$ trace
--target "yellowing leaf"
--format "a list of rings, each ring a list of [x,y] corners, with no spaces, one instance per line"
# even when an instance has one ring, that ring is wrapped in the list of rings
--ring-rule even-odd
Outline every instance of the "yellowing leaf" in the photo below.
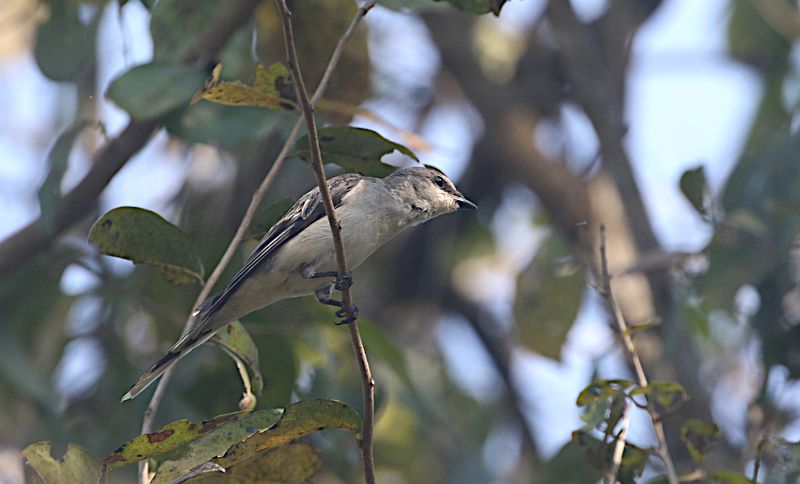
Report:
[[[221,81],[220,76],[222,65],[218,64],[213,70],[203,89],[194,96],[193,103],[204,99],[216,103],[229,105],[256,106],[270,109],[291,110],[296,110],[295,96],[290,73],[287,67],[281,63],[276,63],[267,68],[260,64],[256,68],[255,79],[252,85],[246,84],[239,81]]]
[[[253,483],[307,483],[319,470],[322,466],[322,459],[310,444],[298,442],[294,442],[258,453],[253,459],[238,464],[226,470],[224,475],[217,474],[206,479],[201,479],[192,482],[234,482],[238,484]]]
[[[102,466],[98,459],[82,447],[74,444],[68,444],[66,453],[60,458],[55,458],[52,454],[51,442],[38,442],[25,448],[22,453],[41,479],[46,484],[53,484],[77,482],[84,483],[96,483],[100,480]]]
[[[244,397],[240,405],[241,410],[252,410],[256,404],[255,395],[260,395],[263,388],[263,378],[260,371],[258,350],[250,335],[239,321],[234,321],[213,336],[212,341],[223,349],[236,363],[245,388]],[[246,367],[249,367],[252,374],[252,385],[251,380]],[[242,407],[243,403],[247,406]]]

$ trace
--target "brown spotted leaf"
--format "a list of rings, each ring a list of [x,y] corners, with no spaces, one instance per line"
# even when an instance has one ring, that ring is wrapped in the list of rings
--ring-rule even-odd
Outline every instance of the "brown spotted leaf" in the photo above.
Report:
[[[226,468],[251,459],[261,451],[287,443],[314,432],[330,428],[348,429],[357,435],[360,430],[360,419],[359,414],[343,403],[331,400],[308,400],[295,403],[287,407],[281,419],[269,428],[254,434],[242,442],[233,446],[221,457],[213,461]]]

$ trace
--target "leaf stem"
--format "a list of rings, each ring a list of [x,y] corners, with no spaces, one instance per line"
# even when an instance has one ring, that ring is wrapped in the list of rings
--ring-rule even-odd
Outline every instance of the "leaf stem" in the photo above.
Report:
[[[285,0],[275,0],[281,16],[286,53],[298,99],[302,107],[308,133],[308,139],[313,169],[324,205],[332,236],[340,279],[349,274],[344,247],[341,236],[341,228],[327,184],[314,115],[314,107],[308,96],[297,57],[290,11]],[[361,448],[365,482],[369,484],[375,484],[372,438],[374,422],[374,391],[375,383],[357,325],[354,320],[348,327],[361,374],[364,400],[364,410],[362,430]],[[374,0],[360,8],[342,39],[352,33],[357,23],[374,5]],[[352,311],[354,307],[349,287],[341,291],[344,311]],[[320,85],[326,85],[329,80],[329,75],[324,75]],[[341,39],[336,51],[343,47]]]

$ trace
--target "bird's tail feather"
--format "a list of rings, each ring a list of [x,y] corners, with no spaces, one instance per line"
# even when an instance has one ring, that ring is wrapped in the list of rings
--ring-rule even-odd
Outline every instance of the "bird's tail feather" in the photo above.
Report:
[[[207,341],[215,332],[214,328],[209,327],[208,321],[203,321],[181,339],[157,362],[152,367],[139,377],[137,381],[121,399],[121,401],[129,400],[134,398],[162,375],[165,371],[195,348]]]

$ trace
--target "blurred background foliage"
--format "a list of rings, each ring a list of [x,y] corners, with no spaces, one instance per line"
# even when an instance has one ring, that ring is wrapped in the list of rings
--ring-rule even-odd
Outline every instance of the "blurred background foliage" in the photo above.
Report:
[[[379,482],[591,482],[603,475],[602,433],[583,426],[574,405],[580,390],[596,378],[633,378],[615,340],[586,264],[597,264],[597,227],[607,227],[609,260],[618,300],[630,324],[659,323],[634,335],[647,372],[653,379],[680,382],[689,399],[665,417],[668,442],[679,472],[737,481],[759,461],[771,482],[790,482],[797,471],[800,356],[800,290],[796,249],[800,187],[800,143],[797,132],[799,9],[787,0],[729,0],[711,22],[726,31],[723,57],[757,78],[756,107],[737,136],[728,175],[711,182],[696,159],[680,180],[662,180],[696,211],[696,225],[671,228],[670,238],[695,242],[669,245],[655,228],[667,202],[641,188],[647,161],[631,157],[628,112],[637,33],[681,0],[452,2],[387,0],[374,9],[350,43],[319,111],[322,124],[367,126],[412,149],[423,162],[436,161],[481,208],[476,214],[454,214],[399,236],[355,272],[354,297],[361,310],[360,325],[377,380],[376,458]],[[223,63],[223,79],[251,82],[255,67],[284,59],[278,19],[272,2],[261,2],[226,42],[205,35],[236,7],[216,1],[7,0],[0,7],[0,66],[31,58],[36,66],[11,77],[42,76],[58,86],[39,120],[35,132],[19,132],[12,118],[1,121],[5,139],[41,156],[42,176],[31,190],[16,188],[1,177],[2,191],[34,208],[7,227],[0,248],[0,474],[11,482],[22,477],[20,450],[32,442],[50,439],[62,453],[70,441],[101,457],[137,435],[149,394],[122,405],[117,401],[137,376],[175,341],[199,287],[170,285],[153,269],[103,257],[86,241],[91,224],[112,207],[136,201],[181,227],[194,240],[206,271],[215,265],[297,116],[293,113],[202,102],[186,106],[213,64]],[[329,397],[361,409],[360,381],[346,330],[333,325],[333,312],[308,298],[277,303],[242,320],[258,346],[265,385],[258,409],[281,407],[298,400]],[[218,348],[207,345],[179,363],[156,422],[205,419],[234,410],[242,392],[234,364]],[[357,8],[350,0],[291,1],[306,84],[315,87],[333,47]],[[309,438],[325,462],[315,482],[357,482],[360,476],[358,447],[349,433],[328,431]],[[637,450],[655,444],[648,419],[637,409],[622,479],[649,479],[664,473],[659,461]],[[288,161],[263,206],[285,206],[314,184],[308,165],[296,157]],[[582,372],[540,380],[544,368],[566,368],[565,349],[578,334],[585,338]],[[608,387],[590,400],[601,403],[602,422],[611,422],[625,391]],[[256,243],[257,227],[221,280],[227,281]],[[443,147],[428,139],[436,123],[455,146]],[[9,174],[24,158],[3,157],[0,166]],[[383,161],[402,166],[414,161],[395,152]],[[115,481],[134,480],[133,469],[114,472]],[[554,410],[550,393],[571,395]],[[590,321],[576,334],[575,318]],[[103,177],[91,175],[116,161]],[[575,119],[584,135],[574,136]]]

